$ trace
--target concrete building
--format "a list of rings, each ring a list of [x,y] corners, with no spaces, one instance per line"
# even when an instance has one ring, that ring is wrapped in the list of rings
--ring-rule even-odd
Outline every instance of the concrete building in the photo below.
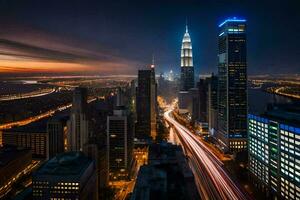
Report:
[[[45,159],[49,157],[48,155],[49,149],[48,143],[47,124],[48,119],[43,119],[23,126],[17,127],[3,131],[3,145],[11,145],[26,148],[31,149],[32,157],[34,158],[38,158]]]
[[[247,148],[247,110],[248,106],[247,99],[247,57],[246,34],[246,19],[229,18],[219,25],[218,48],[218,126],[217,139],[223,151],[234,153],[243,149],[237,147],[236,143],[240,143],[242,147]]]
[[[96,182],[96,178],[95,163],[81,152],[65,152],[67,153],[60,154],[51,159],[42,165],[37,171],[33,173],[32,181],[33,195],[33,200],[43,200],[64,199],[75,200],[84,199],[88,199],[95,200],[97,192]]]
[[[87,89],[85,88],[75,88],[73,95],[73,102],[71,110],[70,119],[70,128],[68,136],[68,150],[71,151],[81,151],[83,150],[83,146],[88,142],[89,132],[88,122],[87,103]]]
[[[248,123],[249,127],[248,131],[249,137],[249,170],[253,181],[255,185],[262,190],[268,199],[300,199],[300,109],[295,106],[278,106],[261,115],[248,114]],[[240,144],[234,144],[238,146]]]

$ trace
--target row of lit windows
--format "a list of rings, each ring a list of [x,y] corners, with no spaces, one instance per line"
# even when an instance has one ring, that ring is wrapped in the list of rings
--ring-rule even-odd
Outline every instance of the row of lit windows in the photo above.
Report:
[[[78,187],[65,187],[61,186],[63,187],[55,186],[54,185],[54,189],[57,189],[68,190],[66,189],[73,190],[71,189],[76,190],[80,188]]]
[[[58,185],[74,185],[72,186],[76,185],[79,185],[79,183],[69,183],[59,182]]]

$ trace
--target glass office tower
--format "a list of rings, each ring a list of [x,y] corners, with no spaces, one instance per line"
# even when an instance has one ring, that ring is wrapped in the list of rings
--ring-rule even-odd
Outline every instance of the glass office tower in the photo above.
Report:
[[[217,138],[224,152],[237,152],[246,149],[247,145],[247,65],[246,30],[246,20],[242,19],[232,18],[226,20],[219,25],[218,48],[218,125]]]

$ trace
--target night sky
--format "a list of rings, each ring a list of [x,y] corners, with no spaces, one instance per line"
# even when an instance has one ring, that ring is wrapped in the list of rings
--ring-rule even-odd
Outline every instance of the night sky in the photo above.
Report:
[[[283,73],[300,73],[300,1],[278,0],[226,0],[164,0],[115,1],[87,0],[0,0],[0,73],[21,73],[25,74],[38,73],[49,73],[112,74],[137,74],[136,70],[151,63],[152,55],[154,53],[158,72],[169,70],[179,71],[181,42],[185,29],[185,23],[187,18],[193,46],[194,62],[196,73],[206,74],[217,70],[217,25],[226,18],[235,16],[247,19],[248,65],[248,74]]]

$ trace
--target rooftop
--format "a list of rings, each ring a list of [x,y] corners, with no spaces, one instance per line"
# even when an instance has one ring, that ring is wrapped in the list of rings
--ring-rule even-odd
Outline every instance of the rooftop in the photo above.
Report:
[[[91,163],[93,161],[87,157],[81,152],[67,152],[58,155],[51,159],[41,166],[35,173],[35,175],[48,175],[67,176],[80,176]]]

